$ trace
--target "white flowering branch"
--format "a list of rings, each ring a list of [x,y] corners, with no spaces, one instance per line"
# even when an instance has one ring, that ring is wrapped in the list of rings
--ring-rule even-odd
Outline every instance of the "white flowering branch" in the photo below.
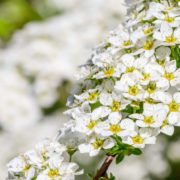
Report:
[[[171,0],[140,0],[134,3],[127,20],[124,25],[119,27],[109,35],[105,42],[98,47],[91,58],[86,65],[82,66],[80,76],[81,82],[74,95],[68,99],[68,106],[71,108],[66,112],[72,120],[65,129],[61,131],[58,140],[62,145],[48,143],[45,147],[37,148],[38,153],[30,152],[25,154],[17,160],[9,163],[9,173],[15,177],[19,176],[25,179],[29,179],[29,175],[34,180],[54,179],[59,178],[65,180],[70,177],[73,180],[75,175],[81,174],[81,172],[77,172],[78,164],[71,162],[66,162],[62,154],[69,151],[71,156],[77,149],[81,153],[87,153],[91,156],[96,156],[100,151],[104,151],[108,155],[93,180],[108,179],[114,180],[113,174],[109,179],[107,171],[114,158],[117,164],[123,160],[125,156],[134,155],[140,155],[146,144],[155,144],[157,136],[161,133],[169,135],[173,135],[175,126],[180,126],[180,39],[180,5],[179,1]],[[78,141],[75,140],[78,134]]]

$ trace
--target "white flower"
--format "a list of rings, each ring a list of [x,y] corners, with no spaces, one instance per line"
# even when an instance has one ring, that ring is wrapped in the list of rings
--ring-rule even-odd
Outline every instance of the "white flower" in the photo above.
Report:
[[[171,26],[168,26],[170,25],[166,23],[162,23],[161,26],[160,31],[155,31],[153,37],[154,35],[154,38],[160,41],[161,41],[161,45],[170,46],[172,46],[180,43],[180,28],[178,28],[174,30],[173,29]]]
[[[115,89],[121,92],[122,92],[123,96],[129,99],[134,100],[143,100],[144,98],[144,92],[143,88],[139,85],[139,83],[137,79],[134,79],[133,74],[131,76],[129,75],[123,75],[121,78],[121,80],[116,82]]]
[[[155,144],[156,138],[155,136],[152,136],[157,134],[154,134],[153,130],[152,130],[148,128],[142,128],[144,129],[140,129],[139,132],[139,133],[134,134],[126,139],[123,140],[123,142],[134,146],[134,147],[141,148],[145,148],[143,147],[147,144]]]
[[[117,92],[114,91],[110,93],[106,92],[102,92],[100,95],[100,99],[99,100],[102,105],[109,108],[109,113],[118,112],[119,112],[123,109],[125,109],[125,107],[131,102],[123,98],[121,94]]]
[[[133,131],[135,128],[135,123],[130,119],[122,119],[121,115],[117,113],[112,113],[107,120],[107,121],[99,123],[99,126],[98,124],[96,132],[105,137],[111,136],[113,135],[117,135],[121,137],[122,137],[130,135],[131,131]]]
[[[137,126],[144,128],[145,127],[160,128],[160,125],[161,127],[163,121],[165,120],[167,115],[167,111],[165,110],[164,109],[163,105],[159,104],[160,105],[155,105],[147,104],[148,103],[144,104],[144,110],[142,114],[133,114],[128,117],[132,118],[137,120],[136,121]]]
[[[178,92],[173,94],[173,97],[171,94],[164,92],[158,92],[154,97],[154,99],[163,103],[166,105],[165,107],[168,111],[169,112],[168,121],[172,124],[176,125],[180,120],[180,93]]]
[[[79,149],[80,153],[89,153],[90,156],[96,156],[100,151],[101,150],[103,149],[101,148],[108,149],[114,146],[114,142],[112,140],[108,139],[104,139],[100,137],[95,137],[97,138],[91,138],[89,141],[89,143],[86,143],[79,145]]]

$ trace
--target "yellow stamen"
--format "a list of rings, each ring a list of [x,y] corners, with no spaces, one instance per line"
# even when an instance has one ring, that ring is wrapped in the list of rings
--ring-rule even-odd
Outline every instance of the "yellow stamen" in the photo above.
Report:
[[[168,119],[165,119],[162,124],[161,127],[162,128],[166,126],[167,124],[168,126]]]
[[[141,80],[144,81],[148,80],[150,78],[150,74],[148,73],[142,73],[143,77]]]
[[[174,79],[175,77],[173,73],[165,73],[164,75],[164,79],[165,78],[170,81]]]
[[[126,68],[126,73],[131,73],[136,69],[133,67],[130,67]]]
[[[149,94],[152,94],[156,89],[156,83],[152,82],[151,82],[147,85],[146,90]]]
[[[122,131],[122,128],[118,125],[111,125],[109,129],[112,133],[116,134]]]
[[[180,105],[174,101],[173,101],[168,105],[169,107],[170,112],[178,112],[180,107]]]
[[[98,139],[91,145],[95,148],[93,149],[98,149],[102,147],[104,142],[103,140],[99,139]]]
[[[167,15],[165,18],[165,21],[169,23],[172,23],[176,20],[174,18]]]
[[[144,49],[147,50],[151,50],[152,49],[154,44],[153,41],[147,40],[144,45]]]
[[[127,47],[128,46],[132,45],[132,41],[130,40],[126,41],[124,41],[123,44],[123,46]]]
[[[140,136],[136,136],[132,138],[132,140],[134,144],[143,144],[144,143],[144,139]]]
[[[86,127],[91,130],[97,125],[97,121],[91,121]]]
[[[133,85],[135,86],[130,86],[128,92],[130,95],[135,96],[139,94],[140,92],[139,88],[137,87],[139,86]]]
[[[111,108],[112,111],[115,112],[119,111],[121,106],[121,102],[115,101],[113,101]]]
[[[149,125],[153,124],[155,122],[153,116],[147,116],[149,117],[144,117],[144,122]]]
[[[105,70],[104,71],[104,75],[107,77],[112,77],[112,75],[113,75],[115,71],[114,68],[109,68]]]
[[[148,28],[144,30],[144,34],[147,35],[152,34],[154,29],[155,28],[152,27]]]
[[[94,92],[90,93],[88,98],[87,99],[88,101],[92,101],[96,99],[98,97],[98,93],[97,92]]]
[[[59,176],[60,174],[58,170],[59,169],[51,169],[50,171],[49,169],[48,176],[51,178],[55,178]]]
[[[172,36],[167,36],[165,40],[167,43],[171,44],[176,43],[177,39],[176,37]]]

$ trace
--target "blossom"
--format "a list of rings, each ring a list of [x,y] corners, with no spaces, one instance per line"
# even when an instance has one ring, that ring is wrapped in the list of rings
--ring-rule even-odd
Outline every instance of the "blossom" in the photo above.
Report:
[[[69,179],[74,180],[76,175],[82,174],[82,171],[78,171],[79,167],[76,163],[66,161],[64,156],[63,155],[66,151],[66,147],[63,145],[55,141],[51,141],[47,139],[42,142],[38,144],[34,150],[31,150],[23,154],[9,162],[8,167],[8,179],[19,179],[17,178],[26,179],[30,179],[35,178],[39,180],[45,179],[49,180],[54,179],[59,179],[65,180]]]

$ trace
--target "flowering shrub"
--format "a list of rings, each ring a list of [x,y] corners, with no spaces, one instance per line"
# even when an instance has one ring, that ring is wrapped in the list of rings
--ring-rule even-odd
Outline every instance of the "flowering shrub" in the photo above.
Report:
[[[160,133],[171,135],[174,133],[174,127],[180,125],[180,50],[180,9],[178,1],[174,0],[157,0],[151,1],[145,0],[141,0],[133,4],[128,17],[126,21],[115,30],[111,32],[107,39],[95,50],[90,60],[82,67],[79,76],[79,84],[74,94],[69,98],[67,103],[70,109],[66,112],[72,120],[70,128],[72,132],[77,132],[85,136],[84,142],[79,142],[78,148],[81,153],[89,153],[90,156],[96,156],[100,151],[104,151],[107,157],[97,174],[93,179],[95,180],[102,179],[114,179],[113,175],[107,176],[106,171],[115,157],[117,163],[121,162],[126,155],[141,155],[141,149],[147,144],[155,144],[156,138]]]

